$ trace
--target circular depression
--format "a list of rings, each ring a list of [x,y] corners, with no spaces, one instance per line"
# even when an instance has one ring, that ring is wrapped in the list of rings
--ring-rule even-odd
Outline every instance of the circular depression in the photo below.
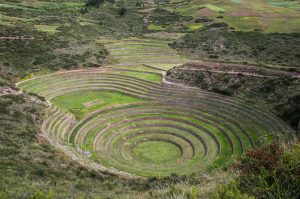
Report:
[[[167,163],[173,161],[175,161],[182,156],[182,149],[175,143],[173,143],[167,140],[151,140],[149,141],[145,141],[138,143],[133,147],[132,152],[133,156],[136,160],[151,164],[162,164]]]

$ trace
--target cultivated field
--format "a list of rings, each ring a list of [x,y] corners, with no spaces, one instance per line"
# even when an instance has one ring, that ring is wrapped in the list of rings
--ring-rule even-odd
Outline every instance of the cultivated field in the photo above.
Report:
[[[88,166],[124,176],[165,176],[173,173],[186,174],[201,170],[209,170],[225,166],[235,160],[249,148],[256,146],[276,138],[284,139],[288,142],[294,135],[293,130],[287,125],[271,113],[256,105],[228,97],[207,92],[197,88],[182,86],[166,81],[163,76],[165,70],[182,63],[185,59],[179,56],[167,46],[167,42],[154,40],[142,40],[133,38],[119,41],[110,42],[107,46],[116,63],[110,66],[99,68],[69,71],[64,71],[37,77],[18,83],[18,87],[27,92],[32,92],[44,97],[49,103],[46,117],[42,125],[42,134],[54,145],[64,151],[74,159],[79,161]]]

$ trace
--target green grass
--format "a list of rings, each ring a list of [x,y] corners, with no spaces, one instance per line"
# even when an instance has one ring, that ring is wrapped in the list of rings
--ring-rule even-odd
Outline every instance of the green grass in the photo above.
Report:
[[[148,30],[152,30],[161,31],[167,29],[159,25],[151,24],[148,26]]]
[[[299,18],[282,19],[278,18],[280,19],[274,18],[276,19],[271,19],[268,26],[264,29],[266,29],[266,32],[275,33],[277,32],[282,33],[289,33],[300,32],[300,18],[298,17]]]
[[[180,57],[175,50],[170,48],[168,45],[169,42],[167,40],[157,39],[151,39],[143,40],[135,38],[130,39],[132,40],[120,40],[119,42],[115,42],[107,45],[107,47],[111,53],[112,57],[118,64],[127,65],[146,64],[155,66],[156,64],[160,65],[161,64],[173,64],[173,65],[182,63],[185,61],[185,57]],[[156,82],[161,80],[157,75],[149,75],[143,74],[139,75],[135,73],[137,77],[145,78]],[[113,67],[118,67],[117,65]]]
[[[180,15],[185,16],[192,16],[198,11],[199,7],[200,6],[192,6],[188,5],[190,6],[182,7],[176,10],[178,11]]]
[[[127,71],[119,72],[117,71],[113,73],[118,74],[119,74],[135,77],[153,82],[160,83],[162,78],[161,75],[157,74],[150,73],[136,72]]]
[[[50,25],[35,25],[36,30],[45,32],[54,33],[58,32],[57,28],[60,26]]]
[[[156,32],[154,33],[147,33],[143,36],[150,38],[163,39],[173,40],[176,40],[185,35],[187,33],[177,33],[161,32]]]
[[[152,64],[155,66],[162,69],[167,70],[168,70],[174,67],[175,66],[181,65],[179,64]],[[187,59],[183,57],[182,60],[187,60]]]
[[[242,0],[229,0],[234,3],[239,3],[237,4],[241,3]]]
[[[204,4],[205,7],[217,12],[225,12],[227,11],[223,8],[222,7],[210,4],[206,4],[205,6]]]
[[[236,30],[243,31],[254,31],[254,29],[263,29],[264,24],[262,22],[263,19],[260,17],[224,17],[224,19],[219,20],[225,22],[230,26],[236,29]]]
[[[134,70],[142,72],[152,72],[161,73],[161,70],[160,70],[146,66],[140,65],[134,66],[136,65],[131,65],[129,66],[116,66],[113,68],[118,68],[125,69]]]
[[[143,100],[137,99],[123,94],[112,92],[98,91],[96,92],[85,92],[73,93],[60,96],[59,96],[52,100],[52,103],[62,108],[74,113],[74,110],[76,114],[77,112],[77,118],[81,118],[82,117],[88,113],[98,109],[114,105],[116,106],[118,105],[136,102],[143,102]],[[93,101],[95,100],[102,100],[103,102],[92,106],[87,108],[84,104],[84,103]]]
[[[298,9],[300,8],[300,4],[299,1],[295,0],[291,0],[287,1],[287,0],[286,1],[280,0],[267,0],[268,3],[275,6],[278,6],[287,8]]]
[[[188,30],[193,31],[195,31],[201,29],[203,26],[203,24],[191,24],[187,26]]]
[[[63,4],[67,7],[73,8],[76,7],[81,7],[85,6],[85,3],[83,2],[64,2]]]
[[[149,142],[145,142],[141,143],[134,147],[133,152],[134,155],[136,159],[140,161],[145,163],[158,164],[166,163],[175,160],[181,156],[181,152],[179,148],[173,144],[167,142],[159,141],[147,141]]]
[[[5,8],[21,9],[24,10],[32,10],[30,11],[39,10],[31,7],[27,7],[19,5],[11,4],[0,4],[0,7]]]
[[[28,22],[38,20],[38,18],[28,18],[14,17],[2,14],[0,14],[0,21],[16,22],[17,21]]]
[[[147,9],[143,9],[136,11],[139,13],[146,14],[144,13],[149,13],[154,10],[156,9],[154,8],[145,8]]]
[[[282,17],[274,18],[268,18],[266,19],[262,17],[242,17],[234,16],[236,17],[229,16],[227,16],[222,19],[219,19],[218,21],[227,23],[230,26],[234,28],[239,31],[253,31],[256,29],[263,30],[264,32],[271,33],[269,32],[276,33],[287,33],[300,32],[300,18],[298,17],[286,18]]]

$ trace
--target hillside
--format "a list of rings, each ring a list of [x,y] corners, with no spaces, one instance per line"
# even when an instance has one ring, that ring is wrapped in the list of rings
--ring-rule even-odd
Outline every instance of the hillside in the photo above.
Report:
[[[151,1],[57,0],[0,0],[0,194],[0,198],[183,198],[191,199],[202,198],[222,199],[283,198],[297,199],[300,195],[299,123],[300,119],[299,99],[300,93],[300,2],[292,0],[171,0]]]
[[[166,78],[170,81],[186,84],[192,86],[197,86],[209,91],[219,93],[254,102],[263,106],[267,107],[292,126],[297,131],[300,118],[299,102],[300,89],[299,73],[295,72],[288,72],[277,70],[267,69],[255,66],[219,63],[203,63],[191,62],[184,65],[176,67],[168,71]]]

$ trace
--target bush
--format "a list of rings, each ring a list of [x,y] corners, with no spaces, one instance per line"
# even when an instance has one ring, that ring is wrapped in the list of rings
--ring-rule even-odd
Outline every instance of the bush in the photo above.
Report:
[[[272,198],[284,198],[295,199],[300,197],[300,144],[298,143],[294,145],[291,149],[286,148],[278,142],[271,142],[273,143],[248,151],[246,155],[236,166],[241,173],[239,180],[240,180],[239,185],[241,191],[259,198],[265,199]]]
[[[213,87],[212,90],[214,92],[229,96],[232,95],[232,91],[228,89]]]
[[[242,171],[242,173],[247,174],[256,173],[263,169],[269,171],[273,170],[278,166],[279,162],[282,157],[283,153],[283,147],[278,143],[274,141],[271,144],[263,146],[259,148],[247,151],[246,156],[245,156],[238,165],[238,169]]]
[[[94,7],[99,7],[102,2],[103,4],[104,0],[89,0],[86,2],[86,6],[89,7],[89,6]]]
[[[232,180],[229,184],[218,187],[214,192],[214,193],[211,194],[210,198],[213,199],[254,199],[254,197],[250,196],[245,193],[242,193],[240,189],[239,188],[239,184],[234,180]]]

